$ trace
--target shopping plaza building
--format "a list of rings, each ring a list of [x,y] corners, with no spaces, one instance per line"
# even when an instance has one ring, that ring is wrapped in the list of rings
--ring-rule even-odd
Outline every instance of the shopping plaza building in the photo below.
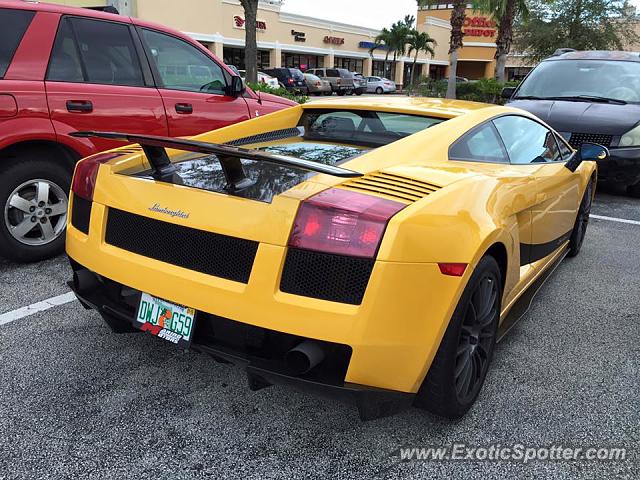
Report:
[[[257,19],[258,68],[262,69],[270,67],[295,67],[303,70],[319,67],[341,67],[367,75],[382,76],[392,79],[398,84],[406,84],[411,77],[413,58],[400,56],[393,62],[393,53],[386,62],[387,51],[382,48],[371,50],[379,30],[351,24],[288,13],[281,10],[282,0],[264,0],[260,2]],[[61,0],[56,3],[81,6],[113,5],[123,14],[166,25],[184,31],[203,44],[226,63],[244,69],[245,20],[242,6],[238,0]],[[494,76],[494,64],[496,25],[488,16],[469,9],[466,14],[464,47],[460,51],[457,75],[471,79]],[[437,41],[433,58],[421,51],[417,57],[415,78],[426,75],[439,79],[447,76],[449,62],[448,47],[451,27],[449,21],[452,5],[445,2],[419,9],[416,14],[416,29],[426,32]],[[528,70],[515,58],[507,65],[510,76],[522,77]],[[393,5],[391,1],[386,7],[390,10],[389,23],[398,20],[392,15]],[[322,16],[322,3],[318,2],[318,13]],[[361,15],[366,17],[366,8]]]

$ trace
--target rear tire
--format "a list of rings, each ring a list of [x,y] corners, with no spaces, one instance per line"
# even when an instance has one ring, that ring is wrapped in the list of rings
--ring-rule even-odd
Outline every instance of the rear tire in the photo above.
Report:
[[[570,236],[568,256],[573,257],[577,256],[580,251],[586,232],[588,224],[592,201],[593,191],[593,182],[589,181],[578,210],[576,221]]]
[[[452,419],[462,417],[474,403],[484,382],[494,350],[501,303],[502,283],[499,265],[492,256],[485,256],[480,261],[473,272],[456,308],[429,370],[416,396],[415,406],[441,416]]]
[[[338,96],[344,96],[346,94],[346,90],[338,90],[337,93]]]
[[[381,94],[385,93],[384,92],[382,87],[378,87],[375,89],[375,93],[380,95]]]
[[[21,155],[15,160],[0,169],[0,250],[0,255],[17,262],[34,262],[60,254],[64,248],[68,198],[71,180],[71,172],[55,160],[46,158],[46,151],[35,150]]]

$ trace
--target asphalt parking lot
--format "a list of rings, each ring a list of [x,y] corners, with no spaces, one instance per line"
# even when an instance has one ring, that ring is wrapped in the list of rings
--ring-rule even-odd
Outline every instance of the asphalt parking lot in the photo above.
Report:
[[[67,478],[123,479],[130,478],[178,479],[185,478],[505,478],[640,478],[638,443],[640,438],[640,270],[640,225],[596,218],[591,221],[581,255],[564,261],[540,291],[528,313],[497,348],[493,364],[478,402],[465,418],[451,423],[414,409],[383,419],[362,423],[353,407],[279,386],[250,392],[242,369],[195,353],[176,351],[171,344],[145,334],[114,335],[96,313],[87,311],[74,301],[0,326],[0,479]],[[472,446],[505,445],[591,447],[627,447],[626,459],[615,461],[429,461],[400,461],[400,447],[449,446],[457,442]],[[0,261],[0,315],[64,293],[70,273],[64,257],[37,264],[17,265]],[[592,213],[640,222],[640,200],[600,192]]]

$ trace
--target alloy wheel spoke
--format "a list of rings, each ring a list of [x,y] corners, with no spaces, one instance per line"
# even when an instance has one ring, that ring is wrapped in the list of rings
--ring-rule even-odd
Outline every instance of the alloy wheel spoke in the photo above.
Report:
[[[57,203],[50,206],[51,210],[50,216],[54,216],[63,215],[67,210],[67,202],[65,201],[61,201]]]
[[[52,239],[55,235],[55,233],[52,225],[48,218],[44,223],[40,223],[40,227],[42,234],[43,238],[46,240]]]
[[[16,193],[11,198],[9,202],[10,206],[19,210],[26,213],[30,213],[30,208],[34,206],[31,202],[22,197]]]
[[[23,221],[12,229],[12,233],[17,237],[23,237],[29,233],[36,225],[36,223],[32,222],[30,218],[25,218]]]
[[[49,200],[49,192],[50,188],[49,183],[43,181],[39,181],[37,184],[36,188],[37,192],[37,201],[39,202],[43,202],[47,204]]]
[[[462,372],[467,366],[470,360],[470,356],[468,351],[469,350],[465,349],[465,354],[463,358],[461,359],[456,367],[455,372],[455,377],[458,378]]]

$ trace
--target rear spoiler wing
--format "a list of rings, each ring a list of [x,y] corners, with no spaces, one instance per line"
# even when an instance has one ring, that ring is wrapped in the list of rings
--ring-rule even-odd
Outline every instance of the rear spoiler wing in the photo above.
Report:
[[[244,190],[255,183],[246,176],[242,166],[241,159],[265,162],[287,168],[299,169],[344,178],[360,177],[364,174],[352,170],[293,157],[237,147],[225,144],[218,144],[185,139],[150,135],[143,135],[114,132],[79,131],[69,134],[74,137],[85,138],[94,137],[139,144],[142,148],[153,170],[153,178],[163,181],[170,181],[175,179],[177,170],[170,160],[165,148],[208,154],[215,154],[220,162],[227,182],[227,189],[231,191]]]

